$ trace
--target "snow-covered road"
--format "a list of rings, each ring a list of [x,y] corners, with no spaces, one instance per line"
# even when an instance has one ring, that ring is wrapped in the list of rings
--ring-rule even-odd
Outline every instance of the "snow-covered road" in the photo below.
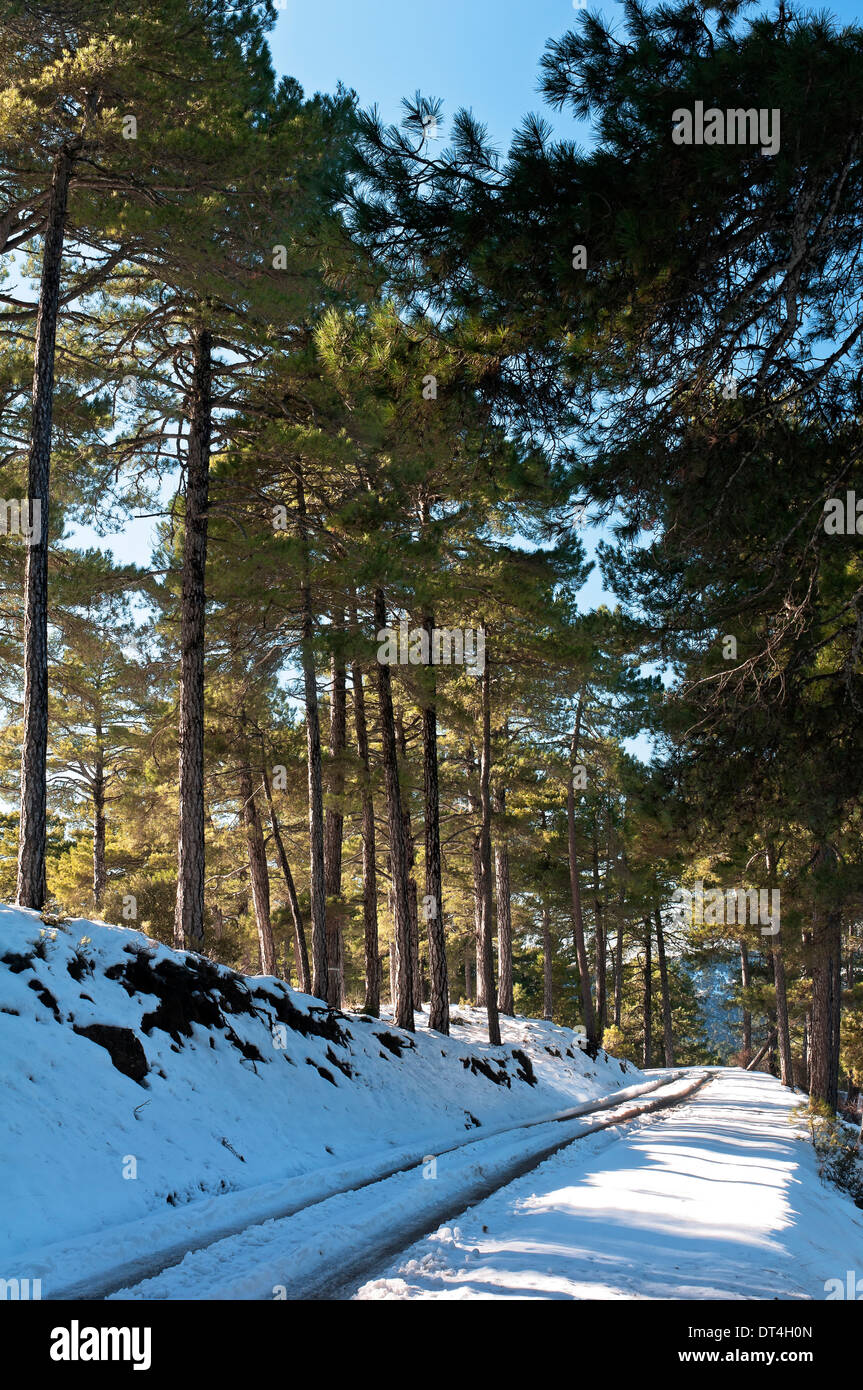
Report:
[[[768,1075],[732,1070],[720,1071],[710,1085],[681,1107],[574,1143],[408,1249],[355,1293],[357,1298],[744,1299],[825,1299],[825,1282],[863,1271],[863,1216],[848,1196],[822,1184],[804,1128],[788,1120],[799,1100]]]
[[[302,1206],[286,1217],[254,1222],[226,1237],[191,1247],[182,1259],[154,1262],[148,1277],[111,1293],[116,1299],[242,1299],[351,1297],[353,1277],[358,1281],[389,1256],[492,1191],[539,1164],[543,1158],[572,1141],[629,1122],[634,1115],[655,1112],[680,1103],[710,1079],[707,1070],[658,1072],[644,1083],[572,1109],[550,1120],[538,1120],[466,1141],[399,1168],[386,1177],[342,1190],[328,1198]]]

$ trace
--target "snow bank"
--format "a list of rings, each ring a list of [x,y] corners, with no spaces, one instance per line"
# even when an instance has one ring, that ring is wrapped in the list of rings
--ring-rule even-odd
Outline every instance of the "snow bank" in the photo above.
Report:
[[[298,1202],[393,1166],[403,1156],[434,1152],[471,1134],[548,1115],[644,1080],[636,1068],[601,1054],[593,1061],[580,1049],[572,1031],[536,1020],[502,1019],[504,1043],[495,1049],[483,1041],[485,1018],[480,1010],[457,1010],[451,1038],[429,1032],[420,1018],[417,1035],[404,1034],[385,1020],[339,1013],[269,977],[245,977],[194,954],[174,952],[136,931],[78,919],[46,925],[37,912],[0,906],[0,1053],[5,1119],[0,1149],[0,1277],[46,1274],[45,1297],[69,1285],[71,1261],[90,1271],[166,1238],[172,1227],[215,1230],[284,1204],[286,1191]],[[97,1239],[123,1230],[126,1241],[112,1240]]]

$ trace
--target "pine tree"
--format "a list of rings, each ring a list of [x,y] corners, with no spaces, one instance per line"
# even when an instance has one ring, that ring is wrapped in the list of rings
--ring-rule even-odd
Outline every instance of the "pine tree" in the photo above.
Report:
[[[97,0],[92,4],[71,4],[52,16],[29,4],[10,6],[2,38],[6,92],[0,106],[0,179],[13,196],[3,213],[5,250],[27,243],[28,236],[41,231],[41,277],[36,326],[28,474],[29,503],[40,508],[38,539],[28,549],[25,583],[24,702],[19,840],[18,902],[41,907],[45,892],[45,764],[47,745],[47,593],[50,526],[50,471],[56,347],[61,307],[104,279],[126,251],[113,216],[112,200],[120,191],[136,207],[157,199],[152,166],[129,153],[138,117],[119,118],[119,102],[159,110],[163,133],[171,127],[176,108],[180,107],[181,85],[178,75],[164,75],[153,91],[151,55],[158,55],[184,25],[190,51],[202,28],[184,0],[158,6],[144,5],[124,16]],[[87,248],[96,246],[105,257],[96,272],[91,267],[63,294],[64,244],[70,239]],[[238,22],[256,27],[258,6],[249,0],[223,27],[223,37]]]

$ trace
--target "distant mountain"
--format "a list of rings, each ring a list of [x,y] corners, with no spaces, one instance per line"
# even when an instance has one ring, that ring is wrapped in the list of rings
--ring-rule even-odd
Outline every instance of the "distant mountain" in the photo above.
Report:
[[[709,1044],[720,1056],[723,1063],[740,1050],[742,1038],[742,1010],[734,1000],[739,988],[739,968],[736,962],[718,960],[696,966],[682,959],[680,964],[691,980],[697,999],[705,1035]]]

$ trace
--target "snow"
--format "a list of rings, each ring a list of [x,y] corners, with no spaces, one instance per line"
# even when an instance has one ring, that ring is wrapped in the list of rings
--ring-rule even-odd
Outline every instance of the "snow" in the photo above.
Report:
[[[443,1215],[452,1214],[567,1142],[633,1109],[626,1101],[585,1119],[541,1123],[470,1141],[356,1191],[345,1192],[282,1219],[262,1223],[185,1256],[182,1261],[133,1287],[116,1292],[117,1299],[257,1299],[344,1296],[346,1281],[362,1275],[364,1269],[435,1225]],[[696,1085],[698,1078],[670,1081],[661,1076],[647,1083],[656,1093],[645,1097],[645,1084],[635,1089],[640,1093],[637,1105],[655,1105]]]
[[[791,1113],[801,1100],[768,1075],[720,1068],[706,1088],[684,1106],[619,1131],[611,1130],[571,1146],[403,1252],[391,1266],[358,1288],[357,1299],[462,1298],[624,1299],[824,1299],[829,1279],[845,1280],[847,1270],[863,1271],[863,1217],[847,1196],[820,1182],[811,1145]]]
[[[801,1100],[765,1074],[718,1068],[643,1073],[602,1053],[594,1062],[580,1049],[573,1031],[534,1019],[502,1019],[503,1045],[488,1046],[484,1011],[459,1007],[449,1039],[430,1031],[423,1017],[413,1037],[385,1020],[338,1013],[270,978],[241,976],[198,956],[175,952],[130,929],[79,920],[47,924],[34,912],[0,906],[0,1061],[5,1123],[0,1141],[0,1271],[4,1278],[42,1279],[42,1296],[152,1299],[405,1298],[824,1299],[829,1285],[863,1271],[863,1216],[847,1196],[821,1183],[804,1126],[791,1114]]]
[[[0,1062],[5,1122],[0,1140],[0,1273],[43,1279],[43,1298],[103,1291],[146,1274],[189,1249],[377,1179],[460,1143],[550,1116],[649,1081],[639,1070],[602,1054],[593,1062],[579,1048],[571,1031],[537,1020],[502,1019],[503,1046],[492,1049],[484,1039],[483,1011],[458,1009],[452,1038],[429,1032],[422,1019],[414,1038],[386,1022],[349,1014],[331,1018],[322,1004],[270,978],[242,976],[192,955],[174,952],[133,930],[79,919],[46,926],[37,912],[0,906]],[[153,1024],[152,1015],[175,1006],[146,981],[185,964],[209,972],[195,999],[217,1021]],[[116,1068],[107,1048],[73,1030],[95,1025],[124,1029],[140,1043],[147,1073],[140,1082]],[[288,1026],[280,1025],[277,1012],[290,1008]],[[526,1058],[536,1078],[529,1085]]]

